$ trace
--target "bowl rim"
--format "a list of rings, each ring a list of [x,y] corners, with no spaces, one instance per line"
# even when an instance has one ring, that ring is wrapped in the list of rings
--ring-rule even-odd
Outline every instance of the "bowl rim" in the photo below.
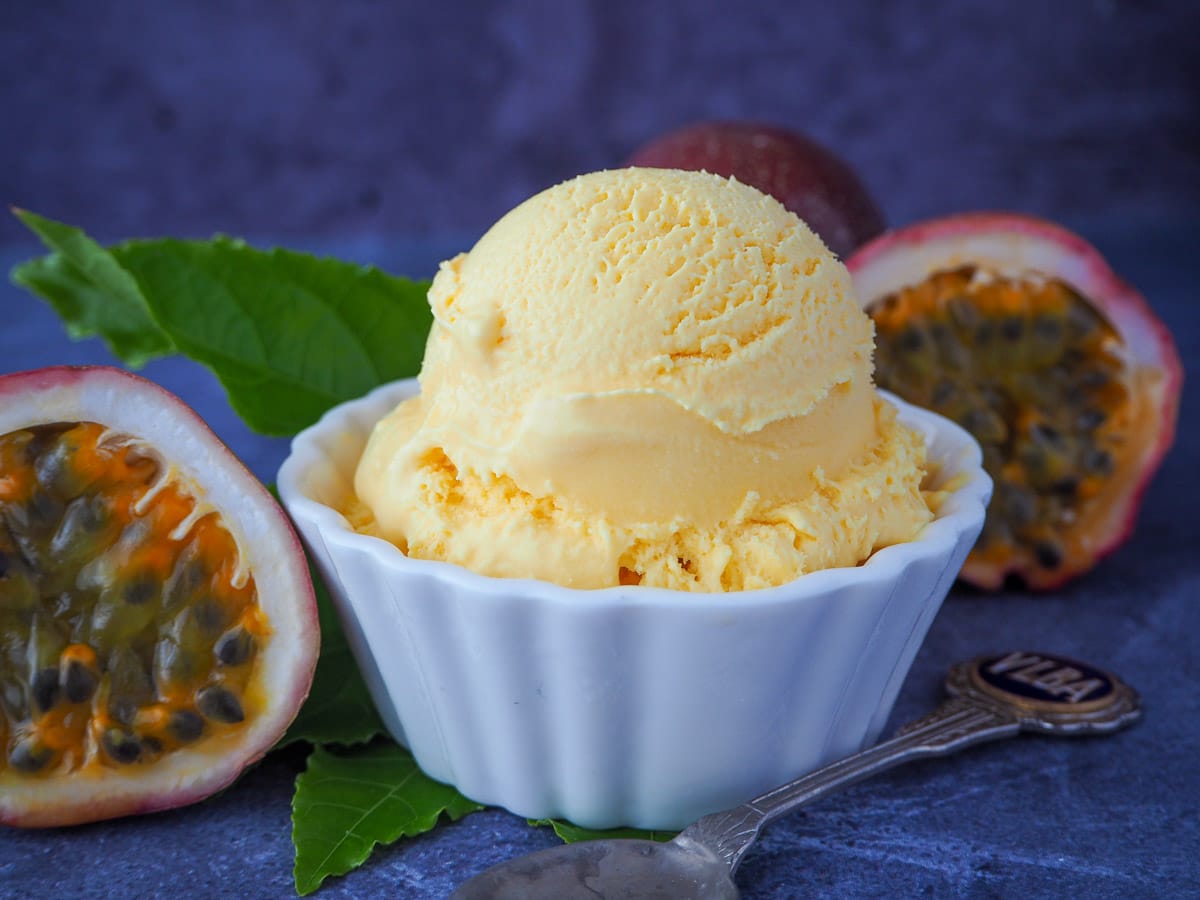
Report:
[[[819,569],[777,586],[726,592],[692,592],[652,586],[620,585],[601,588],[571,588],[540,579],[483,575],[452,562],[411,558],[385,539],[356,532],[342,513],[310,496],[302,486],[306,472],[329,457],[319,444],[322,437],[369,429],[401,400],[419,393],[418,379],[406,378],[380,385],[363,396],[334,406],[292,439],[290,449],[277,474],[277,488],[283,505],[297,522],[312,523],[327,547],[331,542],[367,553],[399,577],[427,577],[499,602],[517,596],[533,601],[569,604],[582,610],[597,608],[615,609],[676,608],[694,611],[762,608],[797,602],[800,598],[823,596],[850,586],[893,585],[905,567],[922,559],[949,558],[963,534],[981,527],[992,489],[992,480],[983,468],[981,447],[967,431],[939,414],[908,403],[880,388],[877,393],[896,408],[901,421],[921,431],[928,448],[940,439],[950,445],[943,457],[946,480],[962,477],[962,482],[944,497],[935,516],[912,540],[879,549],[858,565]]]

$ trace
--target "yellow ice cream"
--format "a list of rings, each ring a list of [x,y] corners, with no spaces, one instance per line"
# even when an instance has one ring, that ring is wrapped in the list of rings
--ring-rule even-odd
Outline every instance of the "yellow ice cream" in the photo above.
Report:
[[[444,560],[493,576],[534,577],[581,589],[635,583],[685,590],[738,590],[776,585],[818,568],[858,564],[878,547],[911,539],[932,517],[920,491],[924,462],[923,441],[897,422],[872,385],[873,326],[853,296],[848,272],[807,226],[778,202],[748,186],[705,173],[652,169],[625,169],[588,174],[543,191],[501,218],[470,251],[442,264],[428,295],[434,315],[417,396],[376,425],[355,476],[359,524],[416,557]]]

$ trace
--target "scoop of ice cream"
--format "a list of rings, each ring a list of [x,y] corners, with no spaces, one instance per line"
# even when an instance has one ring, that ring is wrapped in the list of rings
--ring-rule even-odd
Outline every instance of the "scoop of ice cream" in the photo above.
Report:
[[[745,185],[704,173],[653,169],[623,169],[581,176],[530,198],[495,224],[470,252],[442,264],[428,295],[435,319],[422,368],[420,396],[402,405],[375,428],[357,473],[355,490],[374,518],[372,528],[412,553],[461,563],[486,574],[523,575],[588,587],[628,581],[710,589],[778,583],[812,568],[857,563],[882,541],[905,540],[930,517],[919,493],[920,450],[878,403],[871,383],[873,326],[854,299],[847,272],[808,227],[775,200]],[[774,574],[745,578],[722,575],[739,553],[771,557],[757,568]],[[785,528],[766,543],[749,536],[765,517]],[[652,577],[659,556],[679,571]],[[848,499],[830,507],[831,491]]]

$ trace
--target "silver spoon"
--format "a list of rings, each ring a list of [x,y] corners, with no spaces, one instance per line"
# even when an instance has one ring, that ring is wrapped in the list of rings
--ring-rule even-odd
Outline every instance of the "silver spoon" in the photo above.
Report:
[[[1138,694],[1118,678],[1092,666],[1049,654],[1018,651],[984,656],[952,667],[944,685],[951,697],[931,713],[901,728],[893,738],[822,768],[733,809],[704,816],[667,843],[633,839],[609,839],[558,846],[493,866],[456,889],[451,900],[554,898],[560,900],[609,898],[684,900],[688,898],[738,898],[732,875],[764,825],[784,814],[840,788],[917,758],[948,755],[966,747],[1030,731],[1069,736],[1111,733],[1135,721],[1141,715]]]

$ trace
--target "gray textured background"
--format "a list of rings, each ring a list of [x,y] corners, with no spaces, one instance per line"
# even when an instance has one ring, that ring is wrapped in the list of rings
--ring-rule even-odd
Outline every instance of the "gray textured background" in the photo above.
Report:
[[[0,198],[79,225],[108,238],[156,234],[204,235],[216,231],[283,240],[319,235],[475,236],[500,214],[536,190],[580,172],[618,164],[641,142],[671,126],[710,117],[763,119],[803,130],[845,155],[858,168],[893,223],[966,208],[1011,207],[1087,226],[1117,210],[1137,222],[1200,209],[1200,3],[1121,0],[841,2],[605,2],[397,2],[288,0],[181,2],[8,0],[0,33],[0,97],[5,133],[0,143]],[[0,243],[23,238],[19,227],[3,222]]]

